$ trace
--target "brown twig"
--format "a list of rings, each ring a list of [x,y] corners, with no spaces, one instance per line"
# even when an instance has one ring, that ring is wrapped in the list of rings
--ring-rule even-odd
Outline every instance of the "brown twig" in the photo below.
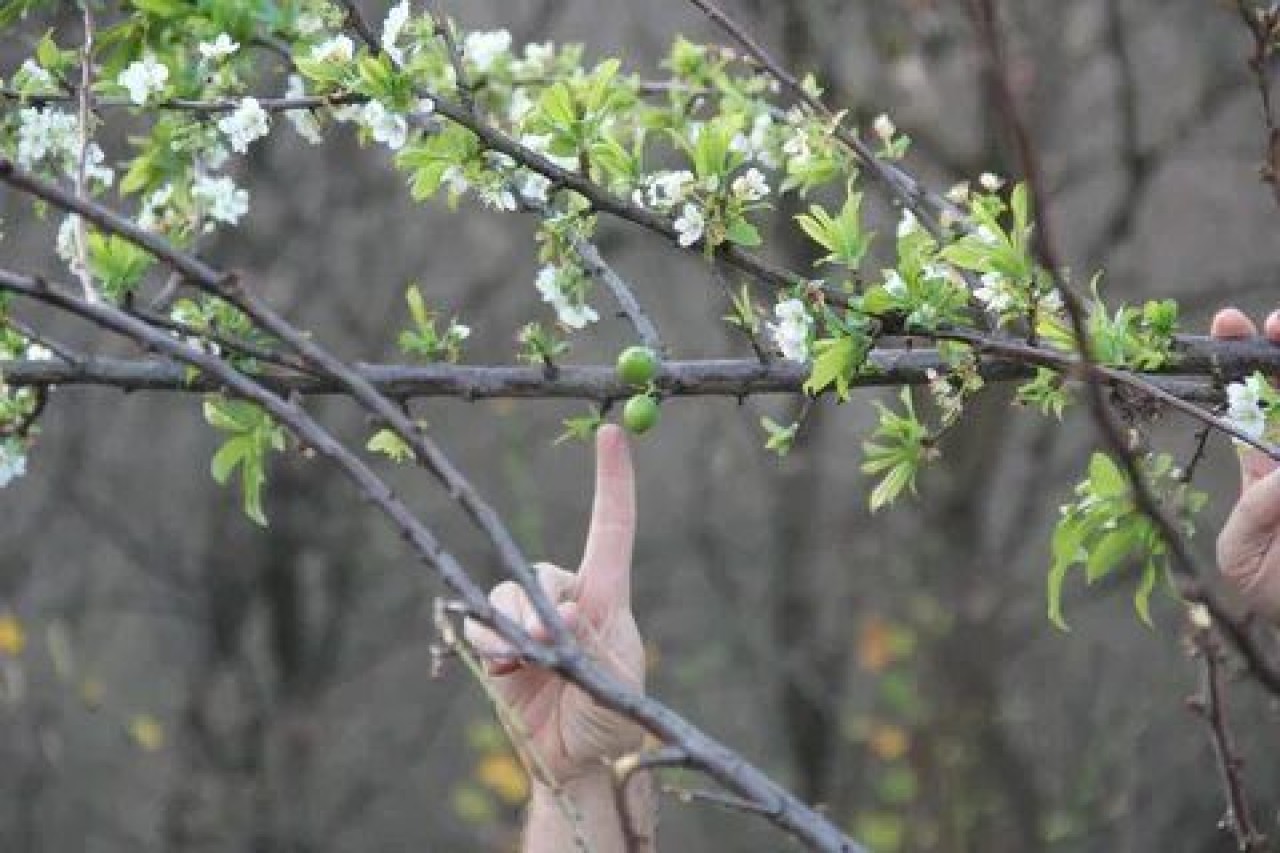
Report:
[[[1274,4],[1269,8],[1256,7],[1247,0],[1236,0],[1236,9],[1253,38],[1253,51],[1248,61],[1260,97],[1262,114],[1268,136],[1266,156],[1261,172],[1263,181],[1271,184],[1276,203],[1280,206],[1280,126],[1277,122],[1273,100],[1269,68],[1270,61],[1280,42],[1280,8]]]
[[[1220,648],[1211,623],[1195,624],[1196,617],[1192,615],[1192,641],[1202,664],[1202,682],[1200,695],[1188,700],[1188,705],[1206,724],[1226,802],[1227,812],[1223,821],[1224,828],[1231,833],[1239,853],[1260,853],[1266,849],[1265,838],[1257,828],[1251,813],[1242,771],[1244,762],[1238,753],[1229,724]]]

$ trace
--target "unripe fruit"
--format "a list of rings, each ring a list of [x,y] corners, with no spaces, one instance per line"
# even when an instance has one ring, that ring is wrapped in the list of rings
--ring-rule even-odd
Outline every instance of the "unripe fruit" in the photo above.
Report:
[[[632,386],[640,386],[647,385],[656,375],[659,364],[658,358],[654,351],[644,346],[631,346],[621,352],[618,357],[616,364],[616,372],[621,381]]]
[[[631,397],[624,406],[623,415],[623,424],[631,432],[638,435],[644,433],[650,429],[657,423],[659,415],[659,409],[657,401],[651,396],[642,394]]]

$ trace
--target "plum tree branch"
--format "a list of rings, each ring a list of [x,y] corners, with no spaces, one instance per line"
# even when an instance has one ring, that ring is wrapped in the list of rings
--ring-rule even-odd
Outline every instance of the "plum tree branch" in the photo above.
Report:
[[[525,659],[560,673],[605,706],[626,715],[663,740],[686,749],[703,771],[739,796],[760,803],[773,823],[818,850],[852,853],[863,850],[828,820],[739,756],[660,703],[631,690],[584,657],[551,602],[534,579],[528,562],[501,520],[456,467],[392,400],[243,287],[236,276],[224,273],[94,201],[79,198],[57,186],[18,169],[11,161],[0,157],[0,180],[67,212],[78,213],[101,228],[134,243],[185,276],[190,283],[235,305],[259,326],[292,348],[303,360],[328,376],[364,407],[385,421],[414,451],[416,459],[433,474],[493,544],[510,575],[525,588],[538,615],[551,632],[551,645],[539,645],[493,608],[462,569],[434,537],[363,463],[319,428],[293,400],[285,401],[219,360],[179,343],[141,320],[110,306],[85,304],[36,280],[0,271],[0,286],[77,314],[142,342],[149,348],[214,373],[233,392],[255,401],[291,428],[298,425],[307,437],[327,443],[324,449],[400,527],[406,538],[434,563],[454,589],[462,593],[469,613],[495,628]]]
[[[665,742],[677,745],[689,754],[700,769],[738,795],[760,804],[771,821],[818,850],[858,853],[863,850],[817,812],[809,808],[739,756],[651,697],[638,694],[585,658],[574,645],[541,645],[496,609],[452,555],[365,463],[321,427],[294,399],[280,396],[216,357],[184,343],[109,304],[87,302],[41,280],[0,270],[0,289],[16,293],[80,317],[133,340],[143,346],[217,377],[230,392],[259,404],[305,443],[340,466],[367,498],[385,512],[416,551],[432,565],[461,600],[467,614],[495,628],[523,659],[561,673],[605,706],[629,716]]]
[[[1187,543],[1176,521],[1161,502],[1144,473],[1137,454],[1104,397],[1102,379],[1089,330],[1086,310],[1079,296],[1064,281],[1053,244],[1048,240],[1037,240],[1036,251],[1062,300],[1084,378],[1087,404],[1098,431],[1109,450],[1116,457],[1128,481],[1134,505],[1148,520],[1169,552],[1172,579],[1183,600],[1203,605],[1241,656],[1257,681],[1272,694],[1280,695],[1280,663],[1252,630],[1248,616],[1238,616],[1206,579],[1210,576]],[[1037,152],[1009,86],[995,0],[973,0],[986,56],[996,88],[1000,89],[1000,115],[1015,140],[1022,173],[1026,178],[1033,198],[1040,206],[1048,203]],[[1280,458],[1274,447],[1259,448],[1273,458]],[[1202,411],[1201,421],[1220,420]]]
[[[352,369],[391,400],[450,396],[467,400],[498,398],[614,400],[629,395],[634,389],[619,380],[612,365],[558,365],[554,377],[535,365],[412,364],[353,364]],[[214,376],[187,377],[187,371],[170,361],[80,355],[71,363],[54,360],[0,361],[0,373],[11,386],[101,386],[126,391],[208,392],[221,386]],[[808,365],[779,359],[764,363],[753,358],[664,361],[654,381],[663,396],[745,396],[801,393],[809,372]],[[1221,379],[1251,370],[1280,371],[1280,347],[1257,341],[1216,342],[1205,338],[1184,338],[1186,357],[1167,373],[1141,374],[1151,387],[1178,400],[1212,405],[1222,399]],[[851,378],[851,386],[870,388],[928,384],[930,371],[946,371],[950,365],[933,349],[899,347],[874,349],[867,358],[873,369]],[[346,394],[345,389],[331,378],[282,364],[262,367],[251,377],[268,388],[307,396]],[[1034,363],[1016,357],[980,357],[979,372],[987,382],[1016,381],[1034,375]],[[1102,382],[1117,385],[1098,367]],[[250,351],[249,356],[260,358],[267,353]]]

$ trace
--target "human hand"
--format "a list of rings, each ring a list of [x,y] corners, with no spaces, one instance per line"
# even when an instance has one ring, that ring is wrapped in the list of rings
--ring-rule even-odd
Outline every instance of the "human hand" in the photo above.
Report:
[[[635,690],[644,690],[644,647],[630,606],[631,566],[636,514],[633,470],[625,434],[616,425],[605,425],[597,432],[595,492],[590,526],[581,563],[576,575],[548,563],[535,564],[538,581],[585,652],[608,672]],[[597,704],[591,697],[550,671],[512,660],[510,646],[491,630],[469,619],[465,627],[466,637],[485,661],[498,696],[522,729],[512,737],[532,772],[553,777],[537,781],[555,786],[604,769],[603,762],[638,749],[644,733],[635,723]],[[523,590],[512,580],[494,587],[489,599],[500,610],[540,641],[550,637]]]
[[[1280,622],[1280,464],[1255,448],[1238,446],[1242,486],[1241,495],[1218,538],[1217,549],[1218,564],[1224,576],[1240,591],[1251,609]],[[1221,339],[1238,339],[1256,336],[1258,332],[1255,322],[1236,308],[1226,308],[1216,313],[1211,326],[1211,336]],[[1263,332],[1271,342],[1280,344],[1280,309],[1267,316]]]

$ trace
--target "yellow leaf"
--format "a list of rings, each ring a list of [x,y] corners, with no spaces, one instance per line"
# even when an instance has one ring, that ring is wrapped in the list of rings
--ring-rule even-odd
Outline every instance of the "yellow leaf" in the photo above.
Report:
[[[859,629],[856,648],[858,665],[864,670],[871,673],[879,673],[894,661],[894,651],[891,639],[891,628],[883,618],[873,614],[862,623]]]
[[[888,724],[877,724],[870,732],[868,738],[868,745],[872,752],[880,759],[884,761],[892,761],[902,757],[906,752],[909,746],[909,737],[907,732],[899,726]]]
[[[163,747],[165,738],[163,726],[150,715],[140,714],[133,717],[129,724],[129,733],[139,747],[148,752],[154,752]]]
[[[22,626],[15,617],[9,614],[0,615],[0,654],[16,657],[22,653],[26,644],[26,637]]]
[[[500,753],[487,756],[481,761],[476,770],[476,778],[509,805],[517,805],[525,801],[528,794],[528,780],[520,764],[510,754]]]

